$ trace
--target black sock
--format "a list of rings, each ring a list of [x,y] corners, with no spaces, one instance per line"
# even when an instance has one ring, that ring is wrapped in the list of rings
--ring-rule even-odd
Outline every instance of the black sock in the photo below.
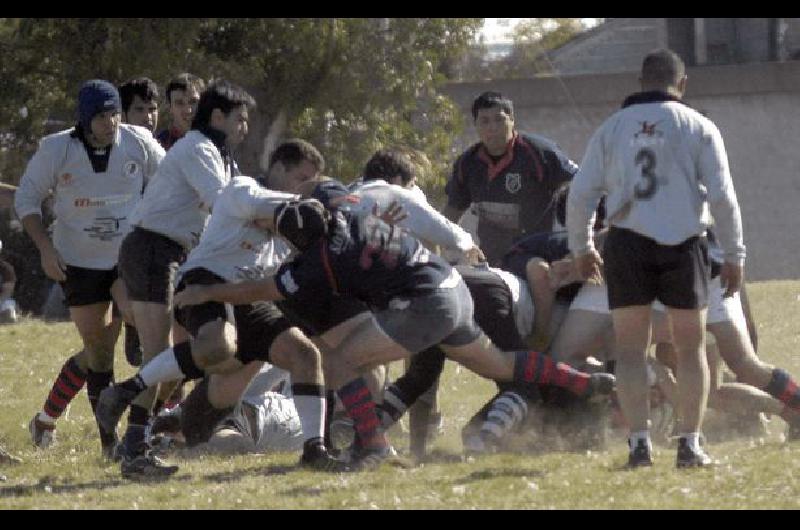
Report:
[[[205,372],[196,365],[192,357],[190,343],[187,341],[173,345],[173,350],[177,363],[181,370],[186,376],[187,379],[201,379],[205,376]]]
[[[336,393],[332,390],[326,390],[326,408],[324,430],[324,443],[326,447],[331,448],[333,447],[330,430],[331,424],[332,423],[335,410],[336,400]]]
[[[86,382],[87,393],[93,413],[96,413],[97,402],[100,392],[111,384],[114,376],[113,371],[105,372],[95,372],[88,368]],[[116,441],[115,433],[104,431],[98,424],[99,432],[102,446],[106,446]]]

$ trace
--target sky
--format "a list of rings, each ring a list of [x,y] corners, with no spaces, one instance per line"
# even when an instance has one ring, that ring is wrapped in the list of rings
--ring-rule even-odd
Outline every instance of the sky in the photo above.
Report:
[[[511,38],[504,34],[511,32],[516,25],[521,21],[526,20],[523,18],[486,18],[481,34],[483,34],[487,43],[506,42],[511,42]],[[594,26],[596,19],[584,19],[587,21],[591,21]]]

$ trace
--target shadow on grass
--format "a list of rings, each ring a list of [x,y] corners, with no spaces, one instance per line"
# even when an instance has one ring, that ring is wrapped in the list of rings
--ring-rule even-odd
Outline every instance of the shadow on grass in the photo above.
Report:
[[[528,469],[500,468],[491,468],[473,472],[466,476],[452,482],[456,484],[466,484],[483,480],[487,480],[497,478],[511,478],[515,477],[522,478],[538,478],[542,477],[546,474],[540,470]]]
[[[233,482],[237,481],[245,477],[250,476],[284,475],[299,469],[296,465],[279,465],[275,465],[263,466],[245,470],[236,470],[214,473],[200,476],[202,479],[218,483]]]
[[[81,483],[52,484],[48,480],[44,479],[35,484],[17,485],[0,486],[0,498],[29,496],[35,493],[62,494],[63,493],[77,493],[92,490],[103,490],[114,487],[135,484],[149,483],[172,482],[184,482],[192,479],[191,474],[186,476],[172,477],[168,479],[152,479],[137,481],[133,480],[119,479],[99,480]]]

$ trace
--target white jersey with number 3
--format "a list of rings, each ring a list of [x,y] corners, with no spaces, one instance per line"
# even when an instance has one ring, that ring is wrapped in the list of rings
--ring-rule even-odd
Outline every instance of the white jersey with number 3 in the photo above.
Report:
[[[633,231],[653,239],[661,245],[674,245],[702,233],[710,224],[708,209],[714,218],[717,233],[727,261],[742,263],[745,255],[740,214],[721,134],[711,121],[679,101],[668,100],[630,105],[615,113],[599,128],[591,139],[583,162],[570,188],[567,219],[571,251],[578,253],[588,251],[591,229],[589,220],[602,194],[608,194],[606,205],[608,224]]]

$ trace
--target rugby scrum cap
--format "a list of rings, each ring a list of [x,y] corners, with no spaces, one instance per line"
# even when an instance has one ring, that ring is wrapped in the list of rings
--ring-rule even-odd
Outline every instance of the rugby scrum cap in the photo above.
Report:
[[[97,114],[112,110],[121,111],[121,103],[119,94],[115,86],[104,80],[94,79],[85,82],[79,91],[78,100],[79,121],[82,127],[88,131],[92,120]]]
[[[330,213],[317,199],[308,199],[299,201],[295,200],[283,203],[275,211],[274,225],[277,233],[287,240],[302,252],[309,248],[316,241],[327,234],[330,217]]]

